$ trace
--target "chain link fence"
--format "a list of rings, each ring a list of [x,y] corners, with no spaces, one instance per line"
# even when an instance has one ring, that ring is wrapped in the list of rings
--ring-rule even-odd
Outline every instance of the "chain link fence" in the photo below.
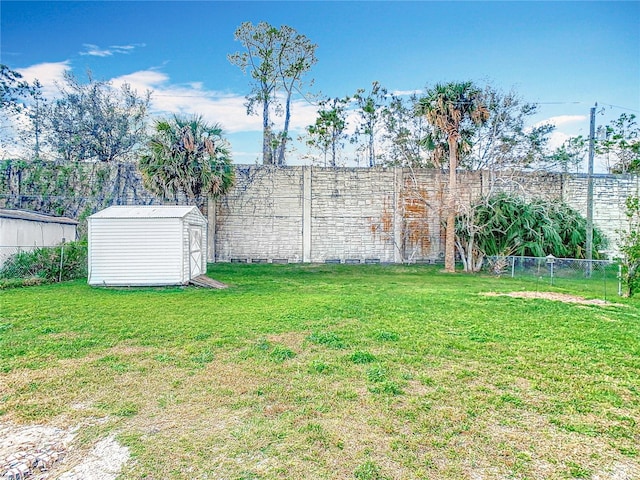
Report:
[[[0,246],[0,280],[39,279],[50,282],[58,282],[82,277],[87,275],[87,243],[69,242],[54,246]]]
[[[544,257],[508,256],[487,257],[486,266],[491,273],[530,282],[530,288],[541,288],[550,286],[574,290],[597,296],[605,300],[609,297],[620,296],[622,291],[621,267],[617,262],[609,260],[594,260],[559,258],[551,256]]]
[[[0,246],[0,268],[4,264],[6,260],[7,260],[14,255],[22,252],[31,251],[39,247],[35,246]]]

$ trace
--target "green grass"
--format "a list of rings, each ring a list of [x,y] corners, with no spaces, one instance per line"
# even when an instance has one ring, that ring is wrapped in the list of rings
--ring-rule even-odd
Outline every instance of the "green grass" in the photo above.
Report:
[[[168,288],[90,289],[83,281],[0,291],[0,421],[88,426],[85,435],[94,439],[114,431],[134,456],[121,478],[250,478],[263,479],[316,478],[405,479],[515,478],[524,479],[607,478],[620,470],[632,479],[640,469],[640,313],[637,300],[613,299],[620,304],[586,305],[482,294],[537,289],[599,297],[588,285],[553,287],[507,278],[444,274],[428,266],[255,265],[217,264],[209,267],[209,275],[232,286],[228,289]]]

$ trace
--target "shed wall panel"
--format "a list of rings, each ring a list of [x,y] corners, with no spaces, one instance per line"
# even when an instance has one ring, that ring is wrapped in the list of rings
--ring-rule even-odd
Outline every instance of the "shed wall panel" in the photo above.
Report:
[[[184,244],[183,221],[178,218],[123,219],[89,218],[89,241],[90,245],[89,258],[89,284],[94,285],[162,285],[187,283],[189,279],[184,273]]]

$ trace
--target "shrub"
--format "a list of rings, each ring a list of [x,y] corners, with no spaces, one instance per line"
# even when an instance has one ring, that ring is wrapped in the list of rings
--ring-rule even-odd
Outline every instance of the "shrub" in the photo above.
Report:
[[[480,198],[470,209],[456,218],[456,246],[464,265],[465,271],[479,271],[485,256],[501,256],[516,255],[544,257],[550,254],[560,258],[585,258],[587,221],[574,209],[563,203],[539,199],[530,201],[520,197],[502,193],[493,196]],[[592,258],[599,258],[598,251],[606,246],[606,238],[598,229],[593,228]]]
[[[626,214],[628,221],[628,229],[624,231],[619,232],[621,236],[620,243],[620,250],[622,254],[621,262],[622,266],[622,278],[626,288],[626,296],[632,296],[640,290],[640,197],[635,196],[627,197],[626,204]]]
[[[9,257],[0,270],[0,279],[22,279],[21,285],[25,286],[31,283],[64,281],[78,278],[87,277],[87,243],[71,242],[55,247],[43,247],[27,252],[21,252]]]

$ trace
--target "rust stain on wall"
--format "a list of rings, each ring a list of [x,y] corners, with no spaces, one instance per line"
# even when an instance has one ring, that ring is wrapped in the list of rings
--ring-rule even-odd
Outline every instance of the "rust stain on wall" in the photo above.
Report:
[[[425,256],[429,254],[431,246],[429,219],[431,213],[431,208],[429,202],[431,195],[429,191],[423,187],[416,187],[413,182],[406,182],[400,198],[404,226],[403,231],[403,244],[404,256],[408,258],[416,255],[421,256]]]
[[[392,233],[393,227],[393,212],[389,208],[386,199],[383,206],[383,210],[380,223],[382,231],[385,233]]]
[[[379,236],[382,240],[388,240],[393,238],[393,221],[394,209],[388,204],[393,203],[386,199],[383,202],[383,206],[380,218],[368,217],[371,232],[374,238]]]

